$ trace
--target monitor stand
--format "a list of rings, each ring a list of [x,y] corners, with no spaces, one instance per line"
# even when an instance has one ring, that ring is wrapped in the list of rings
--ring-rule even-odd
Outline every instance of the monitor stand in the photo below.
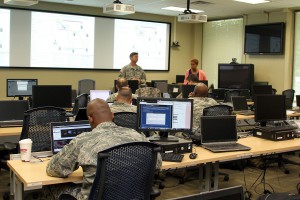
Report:
[[[174,136],[170,136],[169,137],[168,132],[159,132],[159,136],[155,136],[149,137],[149,141],[152,142],[177,142],[180,140],[176,137]]]

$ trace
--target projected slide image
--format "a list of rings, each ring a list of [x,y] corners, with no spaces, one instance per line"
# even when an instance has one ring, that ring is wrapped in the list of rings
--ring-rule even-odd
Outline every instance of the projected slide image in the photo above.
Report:
[[[9,49],[10,31],[10,11],[6,9],[0,9],[0,49],[0,66],[9,66]]]
[[[31,66],[38,67],[48,67],[83,68],[94,68],[94,25],[95,21],[94,17],[59,14],[50,13],[32,12],[31,43]],[[48,66],[44,66],[46,62]]]

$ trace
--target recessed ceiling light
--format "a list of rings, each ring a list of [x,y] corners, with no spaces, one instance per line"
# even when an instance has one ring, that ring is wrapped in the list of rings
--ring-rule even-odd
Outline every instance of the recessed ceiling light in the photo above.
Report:
[[[254,4],[267,3],[271,1],[265,0],[233,0],[236,1],[245,3]]]
[[[186,11],[186,8],[177,7],[172,6],[168,7],[165,7],[161,9],[169,10],[173,11],[184,12],[185,9]],[[196,13],[205,12],[201,10],[190,9],[191,12]]]

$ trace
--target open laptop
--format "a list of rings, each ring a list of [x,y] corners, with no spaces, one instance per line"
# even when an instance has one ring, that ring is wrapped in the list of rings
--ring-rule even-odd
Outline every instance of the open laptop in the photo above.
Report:
[[[254,111],[252,111],[248,109],[247,100],[245,96],[235,96],[231,97],[232,99],[233,109],[234,113],[244,115],[254,115]]]
[[[101,99],[105,101],[107,100],[107,99],[110,95],[110,90],[90,90],[90,100],[93,100],[97,98]]]
[[[87,109],[85,108],[79,108],[78,112],[75,118],[75,121],[81,121],[88,120],[87,113]]]
[[[16,127],[21,126],[23,125],[24,113],[25,111],[29,109],[29,102],[26,100],[3,100],[5,101],[0,101],[0,127]]]
[[[52,153],[55,154],[57,153],[67,144],[75,137],[81,133],[91,131],[91,127],[88,121],[74,121],[72,122],[57,122],[51,123],[51,139]]]
[[[236,117],[237,116],[227,115],[225,116],[202,116],[201,119],[201,139],[202,147],[203,147],[215,153],[219,152],[242,151],[246,151],[251,149],[252,148],[237,143]]]

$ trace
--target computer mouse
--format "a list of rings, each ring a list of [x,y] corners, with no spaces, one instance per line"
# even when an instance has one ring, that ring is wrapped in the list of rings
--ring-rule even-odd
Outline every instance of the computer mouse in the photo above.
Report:
[[[197,156],[197,154],[195,153],[191,153],[189,156],[190,159],[195,159]]]

